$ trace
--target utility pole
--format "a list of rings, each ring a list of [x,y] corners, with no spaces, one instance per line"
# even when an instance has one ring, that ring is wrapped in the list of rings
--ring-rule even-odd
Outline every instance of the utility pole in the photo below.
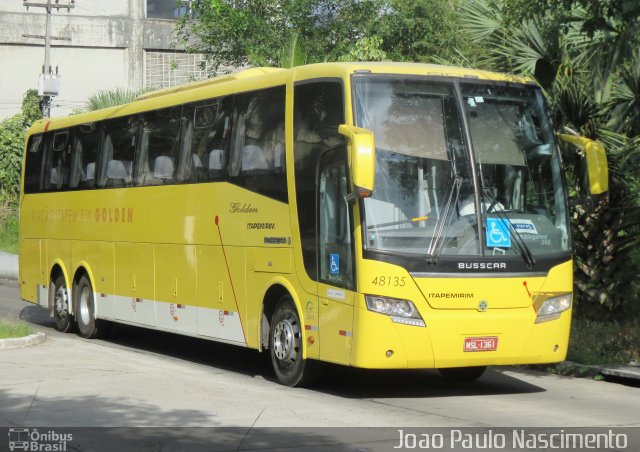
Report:
[[[46,8],[46,28],[45,35],[22,35],[25,37],[39,39],[43,39],[45,44],[45,53],[44,62],[39,80],[38,93],[41,99],[40,106],[43,117],[49,117],[52,98],[58,95],[59,91],[60,78],[57,66],[54,74],[50,61],[51,40],[63,40],[70,41],[70,37],[57,37],[51,36],[51,16],[53,10],[65,9],[70,13],[70,9],[75,7],[75,0],[72,0],[68,3],[60,3],[60,0],[47,0],[46,3],[34,2],[23,0],[23,5],[29,10],[29,7]]]

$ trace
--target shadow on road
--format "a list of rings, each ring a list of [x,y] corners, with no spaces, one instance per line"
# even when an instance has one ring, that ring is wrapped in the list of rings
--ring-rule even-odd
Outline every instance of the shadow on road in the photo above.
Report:
[[[32,394],[16,395],[0,388],[0,445],[5,445],[7,436],[11,439],[12,432],[29,430],[29,440],[41,444],[41,450],[110,451],[124,452],[145,450],[208,451],[253,450],[283,450],[354,451],[354,443],[380,442],[391,444],[392,440],[397,441],[397,429],[335,428],[286,428],[219,427],[219,422],[213,415],[195,409],[163,410],[161,399],[154,405],[123,399],[118,399],[96,396],[79,398],[47,397]],[[60,440],[62,436],[66,441],[63,447]]]
[[[20,311],[19,317],[20,319],[33,324],[53,329],[55,326],[55,322],[53,318],[49,314],[48,310],[43,307],[36,305],[31,305],[24,308]]]
[[[312,389],[317,391],[348,398],[385,398],[448,397],[452,396],[520,394],[543,392],[543,388],[506,374],[502,370],[490,368],[478,381],[462,383],[444,380],[436,370],[367,370],[329,364],[322,364],[319,369],[320,375]],[[116,346],[165,356],[253,377],[258,376],[277,384],[271,368],[270,358],[268,353],[191,337],[114,323],[107,338],[99,340],[101,344]],[[53,328],[54,323],[49,317],[45,309],[37,306],[29,306],[22,310],[21,315],[23,319],[51,329],[55,334],[59,334]]]

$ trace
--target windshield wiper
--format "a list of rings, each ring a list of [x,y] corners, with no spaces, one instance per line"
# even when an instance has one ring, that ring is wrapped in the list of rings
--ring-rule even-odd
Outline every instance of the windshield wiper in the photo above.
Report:
[[[524,240],[512,224],[504,210],[499,204],[497,197],[491,195],[489,191],[483,188],[483,198],[488,198],[490,204],[485,213],[494,213],[507,225],[507,229],[511,238],[512,238],[519,252],[527,264],[528,268],[532,268],[536,263],[534,256]]]
[[[427,252],[428,262],[431,263],[436,263],[440,252],[444,244],[444,238],[451,224],[450,218],[452,218],[453,206],[457,205],[457,204],[462,183],[462,177],[456,176],[449,192],[448,199],[444,209],[444,213],[439,218],[434,230],[434,234],[429,245]]]

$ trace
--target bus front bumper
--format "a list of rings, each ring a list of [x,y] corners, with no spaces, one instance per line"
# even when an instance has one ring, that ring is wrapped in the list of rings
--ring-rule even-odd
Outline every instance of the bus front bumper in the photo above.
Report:
[[[354,323],[351,356],[351,365],[355,367],[385,369],[418,368],[435,368],[548,363],[563,361],[567,352],[571,315],[571,309],[562,313],[559,318],[543,323],[535,324],[536,314],[532,308],[496,309],[485,312],[466,310],[430,310],[423,314],[427,326],[419,327],[396,323],[388,316],[357,307],[354,311]],[[465,350],[465,343],[479,338],[491,338],[495,343],[495,350]]]

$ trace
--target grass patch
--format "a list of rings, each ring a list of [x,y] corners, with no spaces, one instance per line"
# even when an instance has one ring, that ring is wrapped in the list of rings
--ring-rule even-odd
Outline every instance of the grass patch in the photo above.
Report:
[[[11,323],[6,321],[0,320],[0,339],[15,338],[27,336],[33,333],[33,331],[27,324],[23,322],[17,323]]]
[[[636,362],[640,360],[640,323],[638,319],[619,321],[598,321],[582,318],[573,318],[567,360],[587,365],[606,364],[627,364],[633,361]]]
[[[18,214],[15,210],[9,209],[0,209],[0,251],[2,251],[13,254],[18,254],[19,248],[19,225]]]

